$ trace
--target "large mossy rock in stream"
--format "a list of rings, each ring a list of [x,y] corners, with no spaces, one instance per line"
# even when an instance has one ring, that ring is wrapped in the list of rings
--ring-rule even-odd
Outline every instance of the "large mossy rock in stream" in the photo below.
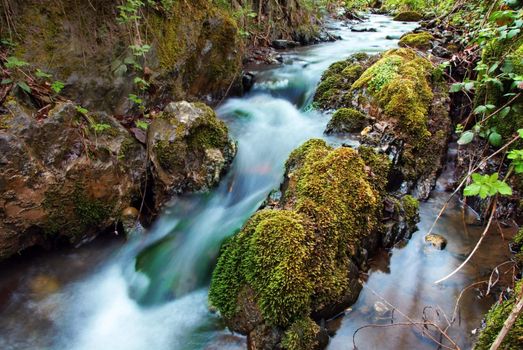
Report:
[[[406,12],[401,12],[396,15],[393,19],[394,21],[411,22],[415,22],[419,21],[423,19],[423,15],[421,13],[414,11],[404,11]]]
[[[138,90],[133,81],[135,77],[145,78],[151,86],[146,94],[145,101],[152,106],[167,100],[180,100],[184,99],[212,101],[219,101],[236,81],[241,81],[242,43],[236,23],[230,14],[210,0],[151,2],[141,8],[139,14],[141,43],[150,45],[151,49],[146,55],[145,60],[135,55],[129,47],[140,43],[139,39],[129,40],[137,35],[134,26],[118,24],[119,2],[100,0],[83,1],[63,0],[28,0],[18,1],[8,0],[0,3],[0,19],[3,24],[0,28],[1,38],[13,38],[16,44],[13,50],[13,55],[28,62],[34,67],[53,74],[53,79],[65,82],[65,88],[60,94],[94,111],[105,111],[112,114],[124,114],[133,106],[127,97]],[[134,68],[135,64],[146,67],[146,72]]]
[[[164,203],[174,194],[186,192],[206,191],[218,183],[222,174],[228,169],[236,153],[236,144],[229,138],[227,125],[218,118],[213,110],[203,103],[190,103],[184,101],[169,104],[151,123],[148,130],[148,146],[149,154],[152,164],[155,187],[155,204],[157,208]]]
[[[12,101],[5,104],[9,114],[0,116],[2,122],[0,128],[0,260],[31,246],[56,241],[68,241],[75,244],[91,238],[116,221],[122,209],[139,199],[145,170],[146,158],[145,148],[140,144],[114,119],[103,114],[82,115],[76,109],[76,105],[71,103],[60,103],[53,108],[44,120],[36,120],[18,103]]]
[[[398,43],[400,47],[408,47],[416,49],[425,50],[432,48],[432,42],[431,42],[434,38],[431,33],[425,32],[418,33],[410,33],[403,36]]]
[[[433,71],[432,64],[412,50],[403,48],[389,51],[377,57],[367,58],[363,55],[353,56],[347,60],[333,64],[323,76],[315,97],[316,105],[324,109],[337,108],[354,108],[366,114],[368,119],[373,121],[371,130],[360,138],[364,145],[380,148],[393,159],[393,180],[389,185],[404,194],[413,190],[416,197],[423,199],[428,197],[443,163],[446,154],[447,140],[451,130],[451,122],[449,117],[447,87]],[[325,84],[331,84],[327,92],[319,89]],[[347,71],[354,71],[358,74],[347,76]]]
[[[366,148],[363,153],[349,148],[334,149],[321,140],[310,140],[293,152],[286,163],[285,179],[281,189],[283,195],[279,201],[253,215],[239,233],[225,242],[213,276],[209,296],[210,304],[219,310],[231,330],[247,334],[250,349],[313,349],[324,345],[324,334],[315,322],[331,317],[355,302],[361,289],[359,270],[364,269],[369,254],[379,243],[383,229],[383,202],[386,197],[387,173],[390,163],[387,157]]]

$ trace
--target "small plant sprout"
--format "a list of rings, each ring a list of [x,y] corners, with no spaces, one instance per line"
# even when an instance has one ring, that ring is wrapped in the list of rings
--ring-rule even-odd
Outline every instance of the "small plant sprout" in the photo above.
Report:
[[[482,199],[500,194],[500,195],[507,196],[512,195],[512,190],[509,185],[505,182],[499,180],[499,175],[497,172],[490,175],[482,175],[474,172],[471,176],[473,182],[464,189],[464,196],[474,196],[478,195]]]

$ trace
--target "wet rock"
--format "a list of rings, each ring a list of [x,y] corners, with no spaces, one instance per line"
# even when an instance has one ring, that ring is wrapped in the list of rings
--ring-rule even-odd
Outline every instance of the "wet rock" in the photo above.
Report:
[[[310,140],[293,152],[286,163],[285,180],[281,187],[282,198],[270,208],[261,210],[251,217],[241,231],[226,243],[214,272],[209,295],[210,303],[220,311],[231,330],[246,334],[253,349],[288,347],[292,340],[292,349],[313,349],[313,344],[321,332],[319,326],[311,320],[328,319],[340,313],[356,301],[362,287],[359,278],[359,270],[365,267],[370,253],[376,249],[379,237],[382,194],[385,188],[388,170],[390,163],[386,156],[378,154],[371,150],[356,150],[343,147],[334,149],[321,140]]]
[[[387,35],[386,38],[388,40],[399,40],[401,37],[401,35]]]
[[[353,32],[377,32],[377,30],[376,28],[358,27],[352,27],[351,30]]]
[[[148,144],[149,154],[153,167],[153,174],[155,185],[155,201],[157,209],[173,194],[184,192],[206,191],[218,183],[221,175],[228,169],[236,152],[236,145],[229,137],[227,127],[223,121],[219,120],[211,108],[202,103],[177,102],[168,104],[163,112],[151,123],[148,129]]]
[[[32,293],[37,295],[38,297],[42,298],[57,292],[60,288],[60,283],[55,277],[46,275],[39,275],[34,277],[30,280],[29,287]]]
[[[140,213],[136,208],[132,207],[128,207],[123,210],[121,216],[122,225],[126,236],[129,239],[142,236],[145,232],[144,228],[140,222],[140,217],[139,219]]]
[[[425,242],[431,245],[435,248],[439,250],[442,250],[446,248],[447,242],[446,238],[438,234],[430,234],[426,236],[425,237]]]
[[[281,40],[273,40],[271,44],[275,49],[286,49],[293,48],[300,45],[300,43],[293,41],[289,40],[285,40],[279,39]]]
[[[369,123],[367,117],[362,113],[354,109],[348,108],[342,108],[337,110],[329,122],[326,128],[325,133],[328,135],[332,134],[347,133],[355,133],[359,132],[365,128]]]
[[[255,81],[255,74],[251,72],[245,72],[243,75],[242,80],[243,92],[246,93],[250,91],[254,85]]]
[[[122,210],[140,197],[142,180],[145,173],[146,161],[145,148],[132,137],[115,119],[104,114],[83,115],[76,110],[76,105],[70,102],[57,104],[48,114],[46,119],[38,121],[31,117],[28,111],[15,102],[10,102],[6,105],[12,117],[4,121],[5,125],[0,132],[0,260],[29,247],[38,244],[51,244],[57,241],[67,241],[77,244],[92,238],[115,222]]]
[[[380,319],[389,318],[392,311],[393,310],[384,303],[380,301],[378,301],[374,303],[373,307],[376,318]]]
[[[440,45],[436,46],[432,49],[432,51],[433,55],[443,58],[450,58],[452,55],[452,53],[448,50],[442,46],[438,46]]]

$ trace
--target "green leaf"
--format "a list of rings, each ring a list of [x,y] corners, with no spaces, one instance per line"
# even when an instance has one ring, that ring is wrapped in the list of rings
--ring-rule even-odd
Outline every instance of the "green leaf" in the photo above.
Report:
[[[499,147],[501,146],[502,142],[502,137],[499,133],[495,132],[492,132],[489,136],[489,142],[492,146]]]
[[[513,194],[511,187],[505,182],[499,182],[497,187],[497,191],[502,195],[509,196]]]
[[[5,66],[6,68],[10,69],[23,67],[29,65],[28,63],[24,61],[17,58],[18,57],[11,56],[6,59]]]
[[[513,29],[509,31],[508,32],[506,36],[508,39],[514,38],[513,37],[520,33],[520,29]]]
[[[457,142],[460,145],[464,145],[468,144],[472,141],[474,137],[474,133],[470,131],[467,131],[463,133],[460,138]]]
[[[481,188],[480,184],[472,183],[464,189],[464,196],[473,196],[478,195]]]
[[[523,139],[523,129],[518,129],[517,131],[521,139],[522,137]]]
[[[18,82],[17,84],[21,89],[27,93],[31,93],[31,89],[27,84],[26,82],[20,81],[22,82]]]
[[[450,89],[450,93],[454,93],[459,92],[461,91],[464,85],[463,83],[456,83],[452,85]]]
[[[0,84],[5,85],[10,84],[14,81],[11,79],[2,79],[2,82],[1,80]]]
[[[482,114],[486,112],[487,110],[487,106],[481,105],[477,107],[474,110],[474,114]]]
[[[86,115],[90,112],[87,109],[79,105],[77,106],[76,107],[77,112],[83,115]]]
[[[35,74],[38,78],[47,79],[52,77],[52,75],[45,72],[40,69],[37,69],[35,73]]]
[[[512,107],[508,106],[504,108],[499,112],[499,116],[502,118],[505,118],[510,112]]]
[[[60,93],[65,86],[65,84],[63,82],[59,81],[55,81],[51,84],[51,88],[56,94]]]

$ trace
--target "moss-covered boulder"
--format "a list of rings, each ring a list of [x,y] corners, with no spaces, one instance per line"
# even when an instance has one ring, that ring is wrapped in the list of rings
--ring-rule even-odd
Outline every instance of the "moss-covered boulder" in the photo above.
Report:
[[[509,299],[494,305],[487,314],[485,327],[481,332],[478,340],[474,347],[475,350],[486,350],[490,349],[492,344],[501,330],[505,321],[513,309],[514,306],[521,296],[521,292],[523,287],[523,282],[521,281],[515,285],[514,291]],[[519,316],[508,333],[500,347],[500,349],[513,350],[521,349],[523,344],[523,317]]]
[[[368,119],[363,113],[352,108],[339,108],[334,114],[328,124],[325,131],[326,134],[348,133],[352,133],[359,132],[365,128],[369,123]]]
[[[423,19],[423,15],[418,12],[414,11],[404,11],[406,12],[401,12],[396,15],[393,19],[395,20],[393,21],[411,22],[415,22],[419,21]]]
[[[0,135],[0,259],[8,257],[28,247],[38,244],[46,244],[58,241],[68,241],[75,244],[90,239],[111,225],[119,218],[121,210],[133,203],[139,203],[142,191],[142,180],[145,174],[146,160],[145,148],[140,144],[113,118],[103,114],[80,114],[73,103],[62,103],[55,106],[44,120],[38,121],[30,115],[31,111],[26,110],[15,101],[6,103],[10,118],[5,118]]]
[[[355,301],[361,289],[358,274],[365,264],[369,251],[373,251],[380,239],[382,212],[388,169],[391,163],[386,156],[377,154],[368,148],[365,155],[349,148],[334,149],[321,140],[310,140],[294,151],[290,156],[286,164],[285,180],[281,188],[283,195],[280,201],[252,216],[240,232],[225,243],[213,275],[209,296],[210,304],[219,310],[232,330],[248,335],[251,349],[276,348],[280,346],[286,349],[312,349],[320,342],[321,332],[315,321],[333,316]]]
[[[150,158],[153,166],[153,174],[155,182],[155,201],[157,206],[165,203],[166,199],[176,193],[202,191],[208,190],[219,182],[220,177],[229,166],[236,152],[236,144],[229,138],[228,129],[225,123],[218,119],[214,111],[204,103],[189,103],[184,101],[169,104],[155,119],[149,126],[147,139]]]
[[[323,73],[321,81],[318,86],[314,98],[314,105],[323,109],[336,109],[350,105],[351,98],[350,89],[352,85],[361,75],[373,62],[373,58],[365,53],[359,53],[351,56],[346,60],[337,62],[333,64]]]
[[[451,130],[451,123],[448,114],[448,102],[447,87],[434,72],[432,64],[411,49],[403,48],[389,51],[375,58],[359,61],[368,68],[359,74],[356,80],[347,79],[340,82],[336,90],[327,97],[323,94],[316,94],[318,105],[323,108],[356,108],[366,114],[374,123],[370,131],[361,138],[362,144],[383,149],[393,160],[393,170],[395,181],[391,186],[401,189],[405,195],[411,189],[415,190],[415,196],[419,198],[427,198],[434,184],[446,153],[447,138]],[[333,76],[340,76],[336,73],[324,77],[320,86]],[[340,65],[346,65],[343,60]]]
[[[400,39],[399,44],[400,47],[408,47],[416,49],[425,50],[429,50],[432,46],[431,42],[434,38],[431,33],[425,32],[419,33],[413,33],[407,34]]]

